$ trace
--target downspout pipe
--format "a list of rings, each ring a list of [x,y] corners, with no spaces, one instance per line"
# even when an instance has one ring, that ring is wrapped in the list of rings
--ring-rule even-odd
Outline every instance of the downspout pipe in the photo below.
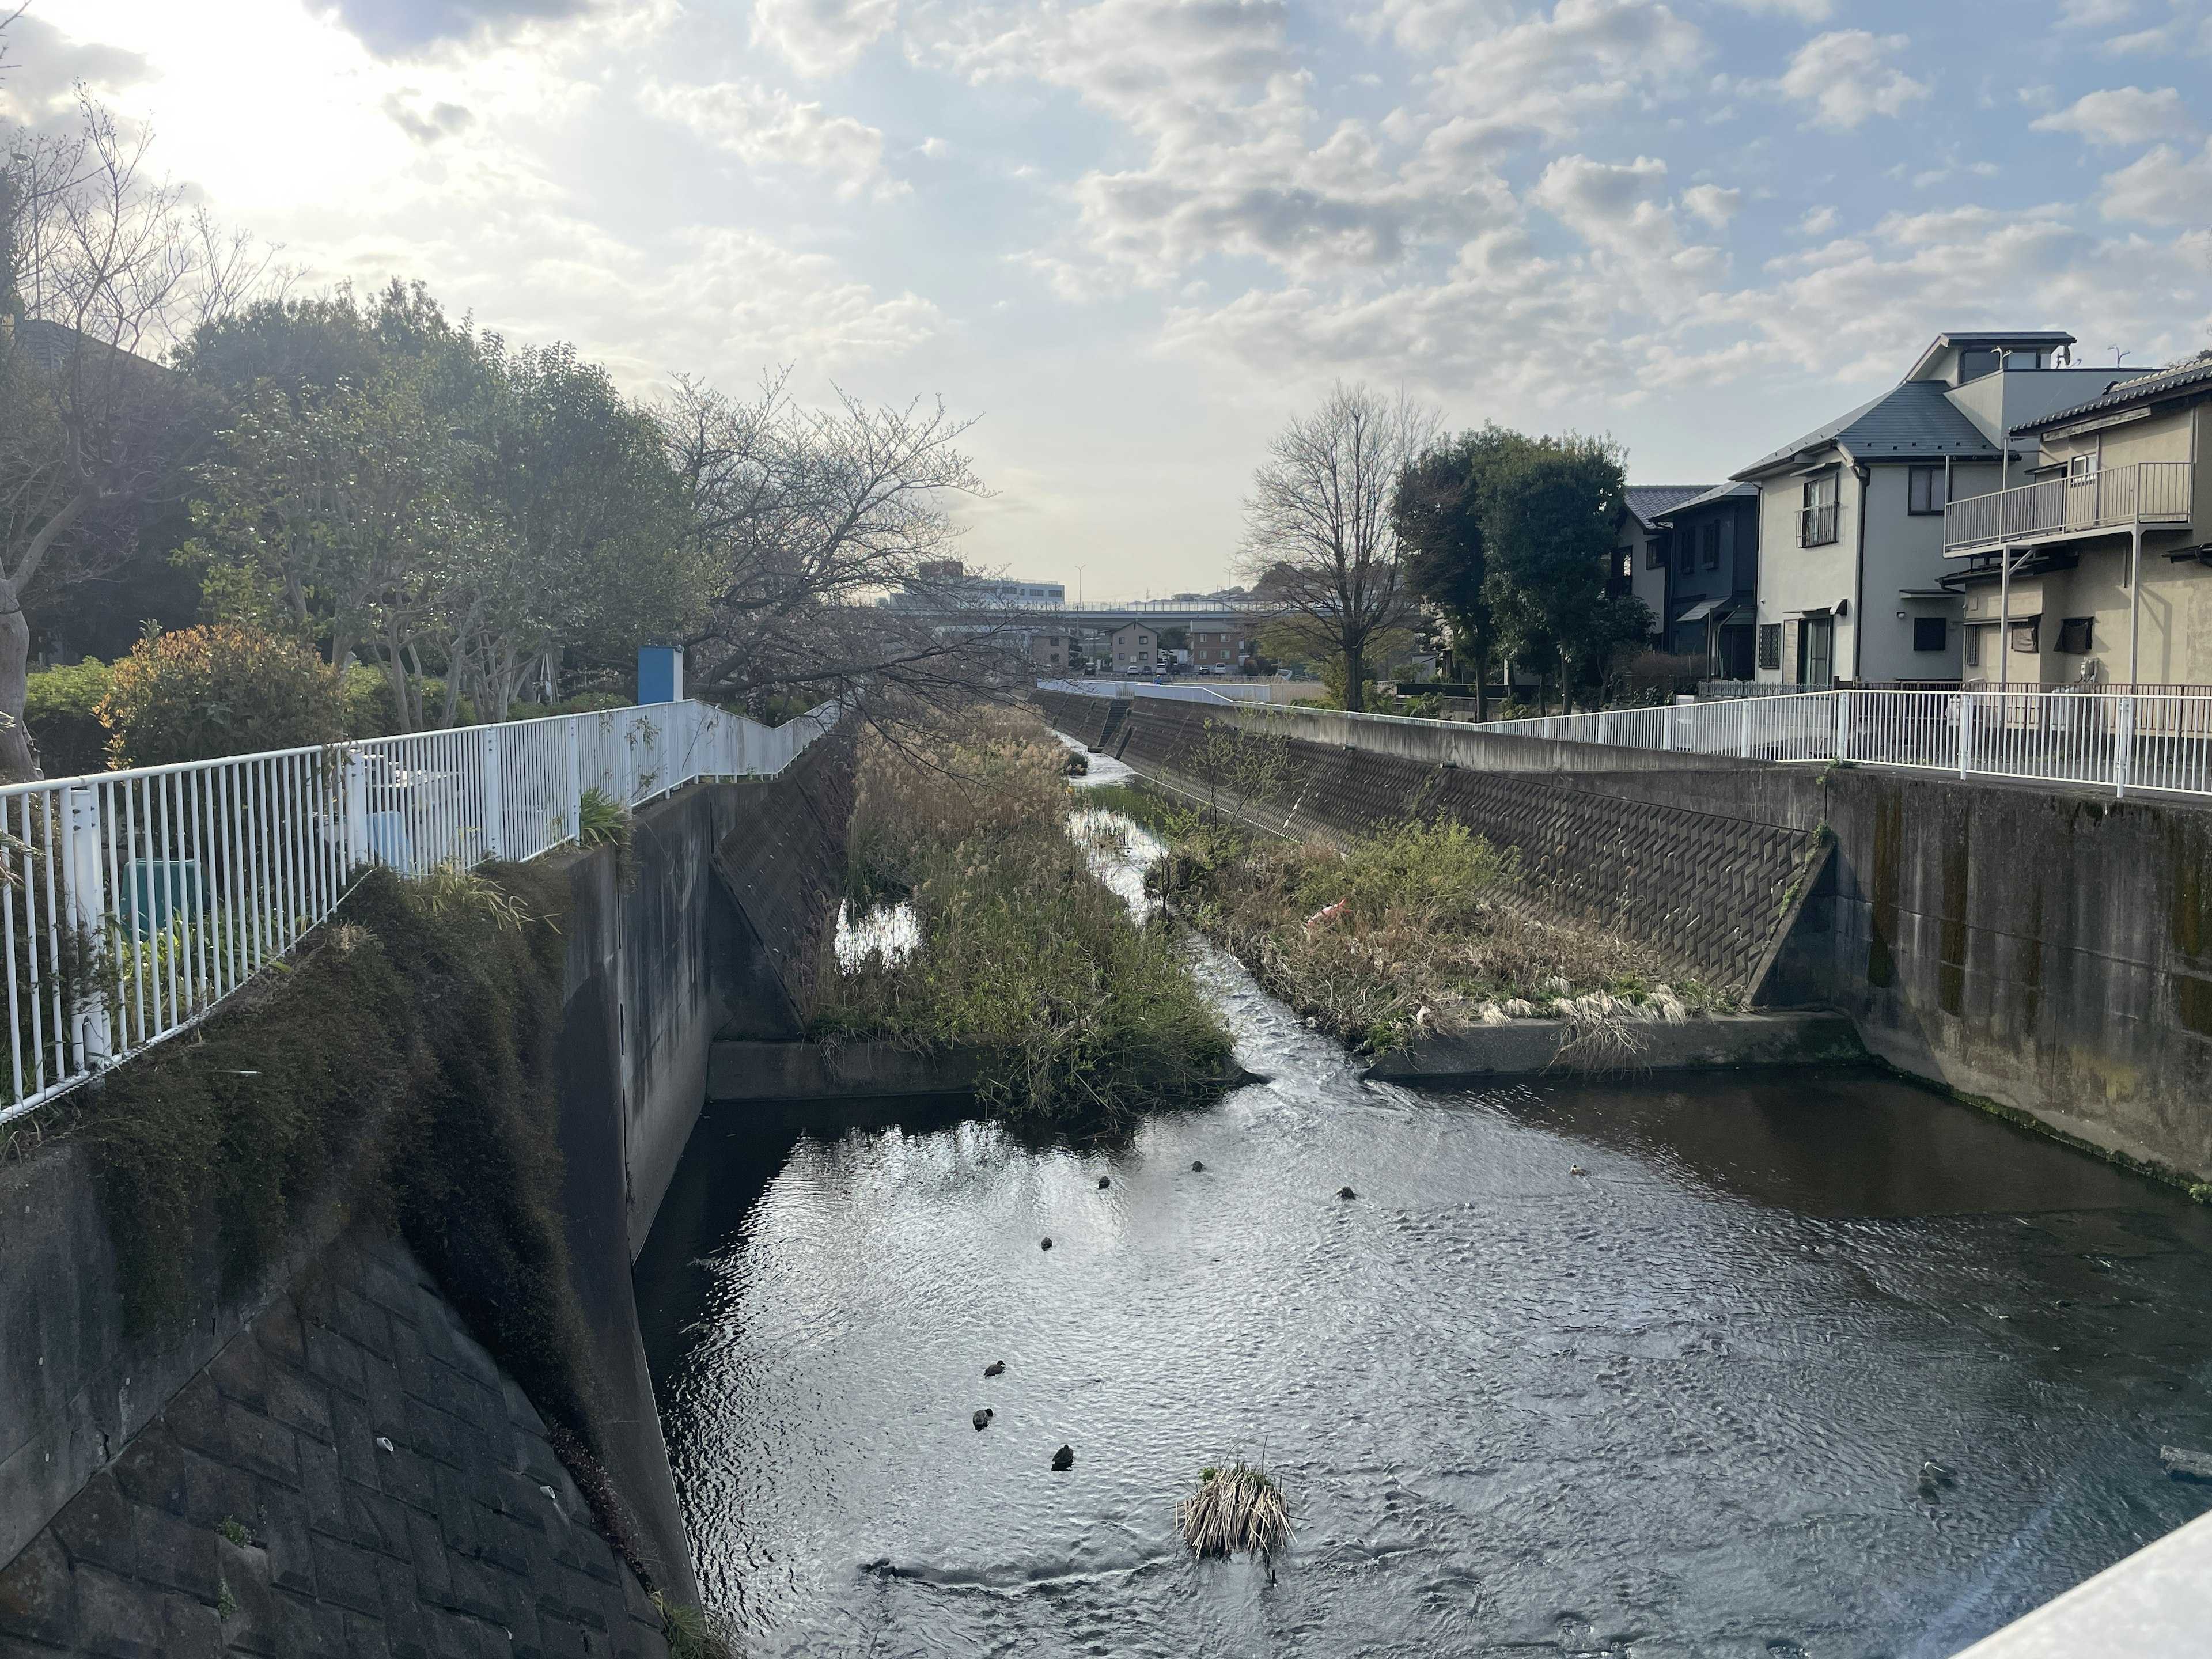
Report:
[[[2128,671],[2129,692],[2133,694],[2138,680],[2141,566],[2143,535],[2143,528],[2139,520],[2132,527],[2129,579],[2130,595]]]

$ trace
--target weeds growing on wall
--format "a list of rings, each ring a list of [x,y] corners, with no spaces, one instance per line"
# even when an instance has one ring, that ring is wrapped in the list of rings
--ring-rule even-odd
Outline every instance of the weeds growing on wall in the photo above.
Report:
[[[1693,981],[1669,987],[1649,952],[1618,934],[1594,926],[1541,920],[1516,900],[1515,858],[1449,819],[1407,820],[1366,837],[1343,854],[1319,842],[1291,843],[1257,835],[1205,806],[1135,789],[1134,815],[1169,843],[1151,878],[1173,910],[1233,951],[1267,990],[1322,1028],[1371,1053],[1390,1049],[1424,1034],[1450,1035],[1498,1018],[1555,1014],[1588,1020],[1589,1004],[1570,1016],[1564,1006],[1595,994],[1621,1002],[1626,1017],[1702,1010],[1722,1000]]]
[[[860,755],[848,858],[849,898],[861,903],[904,900],[915,905],[923,934],[920,949],[894,965],[872,957],[855,972],[819,975],[811,1027],[817,1036],[887,1038],[920,1048],[981,1048],[988,1053],[981,1092],[988,1107],[1014,1121],[1115,1124],[1146,1109],[1189,1103],[1218,1093],[1231,1054],[1230,1039],[1193,984],[1164,928],[1139,928],[1067,836],[1064,750],[1032,717],[979,709],[960,727],[894,742],[872,736]]]
[[[592,1441],[573,1355],[581,1351],[580,1317],[571,1303],[560,1212],[556,1056],[563,985],[566,878],[534,866],[501,866],[411,882],[372,870],[283,970],[252,981],[192,1033],[149,1051],[83,1096],[67,1132],[94,1154],[116,1254],[127,1330],[154,1334],[186,1316],[197,1267],[219,1262],[226,1292],[241,1288],[274,1262],[307,1207],[331,1192],[394,1223],[478,1336],[550,1419]]]

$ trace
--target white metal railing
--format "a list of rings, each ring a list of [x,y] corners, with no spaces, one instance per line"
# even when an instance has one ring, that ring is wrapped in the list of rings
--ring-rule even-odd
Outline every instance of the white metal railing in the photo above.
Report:
[[[527,860],[576,838],[586,790],[632,807],[698,779],[778,774],[838,718],[833,703],[773,729],[695,702],[647,706],[14,785],[0,789],[0,934],[10,1018],[0,1123],[20,1115],[143,1048],[189,1026],[331,913],[359,866],[377,862],[407,874],[497,858]]]
[[[2141,462],[2086,474],[2056,477],[2025,485],[1951,501],[1945,510],[1944,547],[1946,551],[2148,523],[2185,523],[2190,520],[2193,487],[2192,462]]]

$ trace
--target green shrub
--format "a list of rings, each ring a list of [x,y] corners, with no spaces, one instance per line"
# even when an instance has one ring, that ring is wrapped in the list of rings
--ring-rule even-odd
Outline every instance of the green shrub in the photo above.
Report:
[[[1472,914],[1483,896],[1511,872],[1513,860],[1458,823],[1439,818],[1431,823],[1401,822],[1360,841],[1335,866],[1316,868],[1301,887],[1300,900],[1315,910],[1342,900],[1358,921],[1372,927],[1390,921],[1437,927],[1460,921]]]
[[[223,623],[155,635],[142,641],[112,669],[111,690],[99,705],[99,716],[110,731],[109,759],[118,766],[150,766],[331,743],[341,735],[342,703],[338,678],[308,646],[238,624]]]
[[[41,770],[47,777],[66,777],[105,770],[107,763],[108,732],[99,718],[99,706],[111,688],[111,670],[99,659],[88,658],[77,665],[55,667],[27,675],[26,684],[26,723],[40,757]]]

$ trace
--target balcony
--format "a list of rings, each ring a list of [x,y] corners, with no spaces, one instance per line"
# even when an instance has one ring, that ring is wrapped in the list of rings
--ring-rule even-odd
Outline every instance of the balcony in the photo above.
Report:
[[[1954,501],[1946,507],[1943,554],[1951,558],[1995,548],[2054,541],[2145,525],[2185,525],[2190,521],[2193,486],[2192,462],[2154,462],[2109,468],[2094,474],[2054,477],[2023,486]]]

